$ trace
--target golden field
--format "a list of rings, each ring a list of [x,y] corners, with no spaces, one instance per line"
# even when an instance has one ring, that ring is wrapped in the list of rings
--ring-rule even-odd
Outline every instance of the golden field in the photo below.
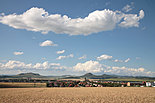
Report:
[[[142,87],[144,88],[136,87],[88,87],[76,88],[72,87],[74,88],[0,88],[0,103],[155,103],[155,88],[151,87]]]
[[[46,83],[24,83],[18,82],[20,83],[16,82],[0,82],[0,88],[29,88],[38,87],[39,88],[44,87],[45,88],[46,87]]]

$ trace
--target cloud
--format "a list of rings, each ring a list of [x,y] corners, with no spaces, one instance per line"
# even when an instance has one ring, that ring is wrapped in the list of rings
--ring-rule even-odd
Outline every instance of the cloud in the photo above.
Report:
[[[139,22],[138,21],[144,17],[144,11],[142,10],[140,10],[139,15],[138,17],[137,14],[129,14],[124,16],[124,21],[123,21],[118,25],[121,27],[139,27]]]
[[[121,63],[125,62],[126,63],[130,61],[130,58],[128,58],[125,60],[123,60],[113,59],[113,56],[108,55],[104,54],[98,57],[97,58],[98,61],[105,60],[110,60],[114,62],[121,62]]]
[[[128,4],[122,8],[122,11],[127,12],[131,11],[133,8],[133,3],[130,5]]]
[[[88,57],[86,55],[82,55],[84,56],[77,58],[81,60],[82,59],[86,59]]]
[[[57,46],[57,44],[55,44],[51,41],[49,40],[47,40],[43,42],[39,45],[43,47],[46,46]]]
[[[122,60],[121,60],[116,59],[112,61],[116,62],[123,62],[123,60]]]
[[[46,70],[50,71],[55,70],[60,70],[56,72],[60,73],[58,72],[61,71],[68,71],[77,73],[81,72],[83,73],[90,72],[95,73],[112,74],[118,75],[135,76],[155,76],[155,72],[153,72],[149,71],[142,67],[136,68],[127,67],[123,66],[119,67],[120,66],[110,66],[103,64],[99,63],[99,61],[92,61],[92,60],[84,62],[85,63],[77,63],[75,66],[71,67],[63,66],[59,63],[50,63],[47,61],[40,63],[31,64],[30,62],[29,64],[19,61],[14,60],[10,60],[4,63],[0,63],[0,71],[9,71],[7,72],[14,70],[14,71],[23,70],[27,70],[31,71],[36,70],[38,71],[39,70],[45,71]]]
[[[24,62],[13,60],[9,60],[8,62],[4,63],[0,63],[0,69],[61,69],[64,67],[62,66],[58,63],[50,63],[47,61],[46,61],[42,63],[38,63],[34,64],[34,65],[30,63],[31,64],[25,64]]]
[[[57,58],[55,59],[59,60],[67,58],[73,58],[75,56],[72,54],[65,56],[60,56]]]
[[[125,62],[126,63],[130,61],[130,58],[129,58],[125,60],[117,60],[119,59],[112,60],[115,62],[122,62],[120,63]]]
[[[139,25],[139,20],[143,18],[144,16],[144,12],[142,9],[139,14],[141,16],[137,16],[137,14],[125,14],[120,11],[113,11],[108,9],[100,10],[102,11],[97,10],[89,14],[88,15],[87,17],[83,18],[75,18],[73,19],[67,16],[68,15],[55,14],[51,14],[51,15],[42,8],[32,7],[34,8],[31,8],[22,14],[15,14],[17,13],[6,15],[1,15],[0,18],[0,23],[5,24],[16,29],[25,29],[29,31],[40,32],[43,34],[46,34],[51,31],[57,34],[61,34],[78,35],[89,35],[93,33],[97,33],[102,31],[106,31],[113,30],[119,23],[119,26],[124,27],[138,27]],[[121,23],[119,22],[122,21]],[[122,20],[123,18],[123,22]]]
[[[3,64],[1,62],[0,67],[0,68],[4,68],[2,69],[7,68],[11,69],[18,68],[31,68],[32,64],[26,64],[23,62],[13,60],[9,60],[7,63]]]
[[[0,16],[4,16],[6,14],[4,13],[0,13]]]
[[[125,62],[129,62],[130,60],[130,58],[129,58],[124,61]]]
[[[64,50],[60,50],[62,51],[58,51],[55,53],[60,54],[62,54],[66,51]]]
[[[97,60],[100,60],[98,61],[103,60],[112,59],[113,57],[105,54],[103,55],[102,55],[98,57],[97,56]]]
[[[88,61],[84,63],[78,63],[73,67],[75,70],[76,71],[89,72],[95,73],[100,72],[103,70],[102,65],[97,61],[90,61],[92,60]]]
[[[140,67],[141,68],[129,68],[124,66],[122,67],[117,67],[113,66],[113,68],[112,66],[110,70],[109,68],[109,71],[108,70],[104,72],[108,73],[109,72],[109,73],[114,74],[123,75],[126,74],[124,75],[135,76],[155,76],[155,72],[148,71],[144,68]]]
[[[33,68],[38,69],[51,69],[52,68],[53,69],[57,67],[60,67],[60,64],[58,63],[48,63],[48,61],[46,61],[42,63],[36,63],[33,67]]]
[[[17,55],[23,55],[25,53],[23,52],[15,52],[12,54]]]
[[[98,61],[94,61],[90,60],[91,61],[87,61],[84,63],[78,63],[74,66],[73,67],[74,70],[78,72],[85,72],[100,73],[113,74],[117,75],[121,75],[134,76],[155,76],[155,72],[148,71],[144,68],[140,67],[141,68],[131,68],[123,66],[121,67],[113,66],[109,66],[102,64],[101,65]]]

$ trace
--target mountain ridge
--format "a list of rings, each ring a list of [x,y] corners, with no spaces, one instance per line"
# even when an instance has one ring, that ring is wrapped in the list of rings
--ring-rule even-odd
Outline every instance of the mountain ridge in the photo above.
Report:
[[[34,73],[31,72],[27,73],[22,73],[15,75],[10,75],[12,76],[6,75],[0,75],[0,78],[47,78],[62,79],[79,79],[83,78],[90,79],[109,79],[113,78],[117,79],[118,77],[118,79],[123,78],[135,78],[140,79],[144,78],[147,79],[151,79],[155,80],[155,77],[138,76],[126,76],[112,75],[104,74],[100,75],[96,75],[91,73],[87,73],[83,75],[79,76],[68,75],[56,76],[45,76],[38,74],[40,73]]]

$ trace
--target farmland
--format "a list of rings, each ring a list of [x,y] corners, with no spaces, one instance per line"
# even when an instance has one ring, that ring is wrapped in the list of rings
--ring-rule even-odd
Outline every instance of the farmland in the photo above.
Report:
[[[0,88],[31,88],[35,87],[39,88],[42,87],[46,87],[46,83],[25,83],[21,82],[23,83],[19,82],[20,83],[16,82],[0,82]]]
[[[70,88],[64,87],[66,88],[0,88],[0,103],[44,103],[88,103],[123,103],[121,102],[128,103],[155,103],[155,88],[151,87],[142,87],[144,88],[136,87],[99,87],[93,88],[95,87],[88,87],[86,88],[82,87],[78,88],[72,87],[74,88]]]

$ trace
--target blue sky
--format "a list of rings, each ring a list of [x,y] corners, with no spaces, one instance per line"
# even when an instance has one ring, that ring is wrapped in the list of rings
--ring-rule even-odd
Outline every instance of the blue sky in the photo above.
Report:
[[[154,29],[155,25],[154,0],[83,0],[64,0],[66,1],[58,0],[16,0],[12,1],[8,0],[0,0],[0,64],[0,74],[17,74],[23,72],[35,72],[44,75],[64,75],[68,74],[75,75],[79,75],[90,72],[97,74],[111,74],[122,75],[145,76],[155,76],[155,63],[154,65],[155,57],[155,40]]]

